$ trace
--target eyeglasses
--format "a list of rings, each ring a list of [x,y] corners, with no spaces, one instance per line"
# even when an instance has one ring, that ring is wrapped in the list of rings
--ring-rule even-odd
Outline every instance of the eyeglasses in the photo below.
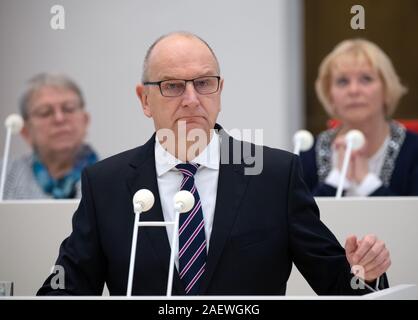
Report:
[[[195,90],[200,94],[205,95],[216,93],[218,91],[219,87],[220,76],[207,76],[188,80],[176,79],[165,80],[156,82],[144,82],[143,85],[158,85],[160,89],[162,96],[169,97],[177,97],[182,95],[185,91],[187,82],[192,82]]]
[[[51,118],[57,111],[55,107],[54,109],[54,105],[46,104],[35,108],[34,109],[33,111],[29,113],[29,117],[33,117],[41,119],[46,119],[44,120]],[[82,107],[80,103],[78,102],[73,101],[70,101],[59,104],[59,108],[62,114],[67,117],[75,115]]]

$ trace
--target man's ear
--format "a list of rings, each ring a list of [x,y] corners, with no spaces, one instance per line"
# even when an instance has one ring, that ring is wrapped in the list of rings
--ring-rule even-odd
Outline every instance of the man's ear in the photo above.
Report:
[[[20,133],[24,140],[25,140],[31,147],[33,143],[32,138],[30,132],[29,126],[27,122],[25,121],[24,125]]]
[[[224,83],[224,79],[222,78],[221,77],[219,88],[219,98],[222,92]],[[219,107],[219,111],[217,112],[220,112],[222,108],[222,104],[220,102]]]
[[[145,86],[141,84],[139,84],[138,86],[137,84],[136,91],[137,95],[141,102],[142,107],[144,115],[150,118],[152,117],[152,114],[150,106],[148,102],[148,95],[147,90]]]

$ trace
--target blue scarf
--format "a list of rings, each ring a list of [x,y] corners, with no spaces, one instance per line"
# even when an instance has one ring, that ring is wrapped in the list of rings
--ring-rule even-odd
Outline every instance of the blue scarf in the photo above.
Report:
[[[42,188],[45,193],[52,195],[54,199],[68,199],[75,198],[77,192],[76,187],[77,182],[80,180],[82,170],[87,166],[95,163],[98,159],[96,154],[89,145],[84,145],[78,154],[72,170],[63,177],[58,179],[51,177],[47,169],[40,160],[38,155],[34,152],[33,159],[33,163],[32,167],[35,178],[38,183]]]

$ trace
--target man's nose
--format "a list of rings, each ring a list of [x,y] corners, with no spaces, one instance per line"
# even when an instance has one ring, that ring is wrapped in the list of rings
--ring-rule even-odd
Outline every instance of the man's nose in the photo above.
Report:
[[[187,82],[186,85],[185,91],[183,94],[183,105],[186,106],[195,106],[199,104],[198,94],[195,89],[194,86],[193,82],[189,81],[191,82]]]

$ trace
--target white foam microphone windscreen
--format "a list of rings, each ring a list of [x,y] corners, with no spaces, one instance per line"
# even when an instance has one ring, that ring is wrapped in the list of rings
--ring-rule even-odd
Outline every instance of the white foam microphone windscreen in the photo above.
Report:
[[[306,130],[299,130],[294,134],[293,138],[294,148],[294,153],[298,155],[300,151],[307,151],[312,148],[314,141],[313,135],[308,131]]]
[[[184,190],[177,192],[174,197],[174,202],[175,206],[179,211],[181,213],[187,212],[191,210],[193,208],[195,200],[193,195],[188,191],[187,190]]]
[[[361,131],[357,130],[351,130],[346,134],[345,139],[345,140],[347,144],[351,142],[352,148],[353,150],[357,150],[361,148],[365,143],[365,139],[364,135]]]
[[[151,209],[154,203],[155,199],[153,194],[150,190],[146,189],[141,189],[137,191],[133,197],[133,201],[134,211],[136,213],[141,212],[145,212]]]
[[[6,118],[5,122],[5,126],[8,130],[9,128],[13,134],[19,133],[21,130],[23,126],[24,122],[22,117],[18,114],[11,114]]]

